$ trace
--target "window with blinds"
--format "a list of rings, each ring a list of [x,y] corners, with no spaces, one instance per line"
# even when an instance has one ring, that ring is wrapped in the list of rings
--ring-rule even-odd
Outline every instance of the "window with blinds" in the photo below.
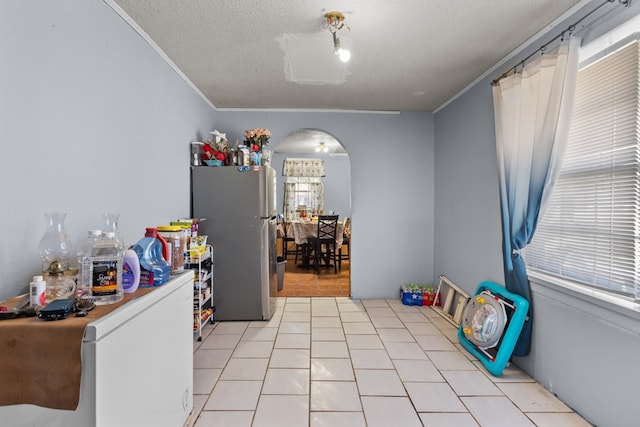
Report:
[[[558,181],[531,243],[523,252],[527,266],[588,285],[640,298],[640,253],[639,230],[640,226],[639,143],[639,42],[635,40],[579,70],[575,104],[567,149]]]

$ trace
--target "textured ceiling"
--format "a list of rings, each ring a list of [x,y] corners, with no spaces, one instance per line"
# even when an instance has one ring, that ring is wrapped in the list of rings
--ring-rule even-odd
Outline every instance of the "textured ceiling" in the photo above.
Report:
[[[395,0],[367,0],[321,1],[284,0],[255,1],[241,0],[104,0],[141,29],[209,100],[216,108],[368,110],[393,111],[432,111],[451,98],[515,49],[577,4],[581,0]],[[333,10],[344,12],[351,31],[342,30],[340,34],[343,45],[350,45],[353,59],[344,65],[334,56],[331,35],[323,25],[323,13]]]

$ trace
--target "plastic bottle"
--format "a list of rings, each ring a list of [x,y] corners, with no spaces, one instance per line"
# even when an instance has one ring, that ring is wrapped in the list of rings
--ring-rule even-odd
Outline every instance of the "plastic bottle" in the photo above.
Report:
[[[170,272],[170,264],[162,257],[162,245],[160,241],[157,237],[157,228],[146,228],[145,236],[136,243],[132,248],[138,256],[141,270],[140,273],[140,287],[160,286],[169,280]]]
[[[140,265],[138,256],[135,251],[131,249],[127,249],[124,253],[123,264],[123,271],[122,280],[124,293],[132,293],[136,291],[139,285],[140,277]]]
[[[33,280],[30,284],[30,307],[44,307],[46,304],[46,283],[42,275],[33,276]]]
[[[95,304],[106,304],[115,303],[122,300],[124,295],[123,290],[122,277],[124,250],[113,231],[108,231],[103,233],[103,237],[94,244],[91,251],[90,264],[90,276],[91,280],[90,287],[91,295],[95,300]]]
[[[156,230],[156,238],[160,241],[162,250],[161,251],[162,256],[165,261],[170,264],[171,260],[171,256],[168,242],[167,241],[161,234],[157,232],[157,227]]]
[[[96,242],[101,238],[102,231],[98,229],[88,230],[87,240],[86,238],[79,246],[77,253],[78,279],[77,292],[78,297],[89,293],[91,284],[90,269],[90,261],[91,251]]]
[[[183,242],[184,242],[182,230],[180,226],[170,226],[158,226],[157,231],[158,235],[163,237],[167,242],[169,250],[169,259],[167,259],[171,266],[170,274],[176,274],[184,272],[184,251]]]
[[[192,236],[192,222],[182,221],[173,221],[169,223],[172,226],[177,226],[181,227],[183,234],[183,248],[184,252],[183,257],[189,257],[189,252],[190,240]]]

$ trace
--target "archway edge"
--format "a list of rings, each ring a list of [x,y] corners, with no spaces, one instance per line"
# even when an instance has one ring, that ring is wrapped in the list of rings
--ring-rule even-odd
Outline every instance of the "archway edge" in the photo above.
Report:
[[[333,134],[323,129],[313,128],[299,128],[288,133],[286,137],[274,145],[274,153],[291,154],[311,154],[315,153],[315,149],[322,141],[328,148],[328,154],[349,154],[341,141]]]

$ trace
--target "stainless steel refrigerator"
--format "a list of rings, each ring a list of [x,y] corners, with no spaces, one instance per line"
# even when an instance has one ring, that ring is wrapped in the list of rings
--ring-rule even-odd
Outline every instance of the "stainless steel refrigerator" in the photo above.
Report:
[[[191,213],[193,218],[205,219],[199,223],[199,235],[208,235],[208,241],[213,247],[213,291],[214,319],[222,321],[233,320],[267,320],[271,318],[277,287],[276,262],[276,210],[275,191],[276,173],[270,166],[249,167],[225,166],[219,167],[191,166]]]

